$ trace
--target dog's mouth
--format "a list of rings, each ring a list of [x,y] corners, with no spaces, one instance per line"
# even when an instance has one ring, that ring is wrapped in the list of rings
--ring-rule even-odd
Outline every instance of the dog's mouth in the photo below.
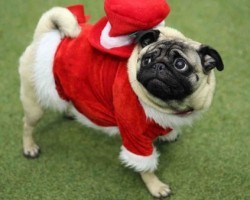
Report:
[[[169,95],[170,93],[173,95],[175,95],[175,90],[174,90],[170,87],[163,81],[158,79],[151,79],[146,86],[146,87],[150,93],[159,98],[164,99],[167,101],[168,101]],[[181,108],[177,108],[179,107],[175,105],[171,105],[173,106],[170,106],[172,110],[172,115],[178,116],[181,117],[186,117],[191,115],[195,110],[194,108],[187,106],[189,107]],[[183,101],[179,100],[174,96],[173,99],[171,99],[169,103],[172,101],[182,102]],[[170,90],[171,92],[169,92]]]
[[[173,100],[179,100],[183,99],[186,95],[183,88],[181,84],[176,81],[167,81],[157,77],[157,78],[154,77],[148,80],[143,83],[145,88],[153,95],[158,98],[159,98],[164,101]]]
[[[174,116],[175,115],[182,117],[186,117],[190,115],[194,112],[194,109],[193,108],[189,108],[183,111],[180,111],[174,112]]]
[[[148,91],[149,91],[154,95],[161,98],[162,99],[166,99],[167,97],[166,93],[167,93],[168,89],[169,90],[171,89],[164,83],[165,82],[161,80],[156,78],[154,78],[150,79],[146,84],[144,84]]]
[[[175,97],[179,96],[178,95],[178,92],[181,90],[179,86],[173,85],[171,86],[165,83],[165,81],[155,78],[151,78],[147,83],[146,87],[148,91],[150,91],[151,94],[163,100],[168,101],[173,101],[181,102],[181,100]],[[190,107],[180,108],[176,107],[176,105],[172,105],[171,107],[172,111],[172,114],[178,116],[182,117],[186,117],[190,115],[194,112],[194,108]],[[171,97],[170,95],[171,93]]]

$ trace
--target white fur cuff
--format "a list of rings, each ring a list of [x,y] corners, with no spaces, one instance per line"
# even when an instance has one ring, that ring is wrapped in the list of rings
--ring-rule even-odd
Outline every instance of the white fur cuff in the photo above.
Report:
[[[127,167],[133,168],[135,171],[139,172],[143,172],[148,171],[152,172],[157,169],[159,155],[155,148],[154,147],[153,153],[149,156],[143,156],[137,155],[133,153],[128,150],[123,146],[122,145],[120,155],[119,157],[123,164]]]

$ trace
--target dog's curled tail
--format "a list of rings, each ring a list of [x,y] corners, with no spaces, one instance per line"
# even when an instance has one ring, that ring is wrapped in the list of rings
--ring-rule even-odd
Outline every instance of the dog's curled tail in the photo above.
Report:
[[[78,36],[81,30],[74,15],[66,8],[60,7],[54,7],[48,11],[43,14],[38,23],[34,34],[34,39],[38,39],[39,38],[45,33],[49,32],[53,30],[59,30],[61,37],[69,37],[73,38]]]

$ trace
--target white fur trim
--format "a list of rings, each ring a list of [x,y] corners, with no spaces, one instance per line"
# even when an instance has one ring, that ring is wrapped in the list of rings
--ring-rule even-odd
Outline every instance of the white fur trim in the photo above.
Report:
[[[154,27],[154,29],[162,27],[165,27],[165,21],[163,19],[163,21],[159,23],[159,24]]]
[[[184,125],[192,125],[193,120],[198,117],[199,117],[201,112],[197,111],[195,111],[191,114],[187,116],[180,116],[172,114],[168,114],[157,110],[156,109],[149,106],[142,101],[140,101],[141,104],[144,110],[147,117],[154,120],[154,121],[162,127],[165,128],[170,127],[174,129]]]
[[[113,37],[109,36],[109,33],[111,29],[111,25],[108,21],[107,23],[103,30],[102,31],[100,41],[101,45],[107,49],[109,49],[117,47],[125,46],[129,45],[133,43],[133,39],[128,35],[125,35]]]
[[[120,155],[119,157],[123,164],[127,167],[133,168],[135,171],[140,172],[144,172],[148,171],[152,172],[156,170],[157,169],[159,153],[157,152],[155,148],[154,149],[152,155],[148,156],[143,156],[137,155],[133,153],[128,150],[123,146],[122,145]]]
[[[79,112],[74,108],[72,108],[72,112],[73,114],[80,123],[90,128],[91,128],[102,131],[103,132],[111,136],[119,134],[119,130],[118,127],[105,127],[99,126],[95,124],[82,114]]]
[[[56,88],[53,72],[53,68],[54,56],[58,46],[61,41],[61,36],[59,31],[54,30],[50,32],[44,34],[44,35],[38,42],[37,50],[35,58],[34,73],[33,79],[39,103],[46,108],[52,108],[56,110],[62,111],[66,110],[67,106],[67,102],[61,99],[58,94]]]
[[[102,31],[101,35],[100,40],[101,45],[107,49],[108,49],[125,46],[129,45],[133,43],[133,38],[130,37],[130,35],[124,35],[112,37],[110,36],[109,35],[111,29],[111,25],[108,21],[107,23]],[[154,28],[164,27],[165,23],[165,21],[162,21],[162,22],[155,26]]]

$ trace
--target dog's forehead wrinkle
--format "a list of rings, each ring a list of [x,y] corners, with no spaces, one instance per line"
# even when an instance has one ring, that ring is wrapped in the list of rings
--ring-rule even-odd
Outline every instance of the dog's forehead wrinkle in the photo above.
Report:
[[[189,45],[182,40],[162,40],[155,43],[148,48],[146,52],[147,54],[157,51],[155,50],[159,50],[161,55],[163,54],[167,55],[170,51],[174,50],[178,50],[183,52],[184,53],[189,50],[193,49],[193,47]]]

